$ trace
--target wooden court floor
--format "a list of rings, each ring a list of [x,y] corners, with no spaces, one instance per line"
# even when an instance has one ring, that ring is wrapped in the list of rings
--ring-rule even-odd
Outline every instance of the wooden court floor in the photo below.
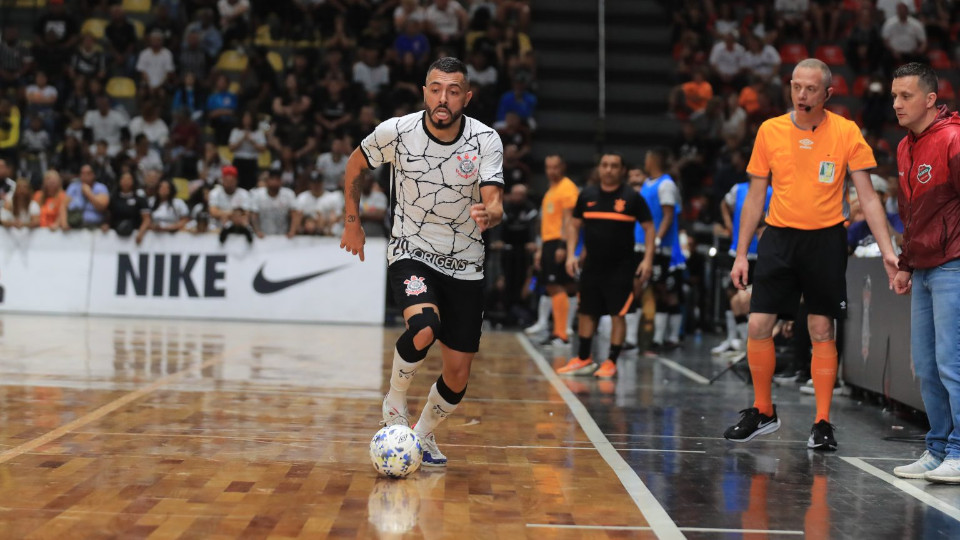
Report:
[[[635,538],[655,537],[635,498],[578,420],[575,412],[513,334],[486,333],[464,403],[438,432],[438,441],[451,462],[445,470],[419,472],[399,482],[378,478],[367,457],[367,446],[379,423],[381,398],[388,385],[395,330],[367,327],[29,316],[0,314],[0,539],[129,538]],[[410,389],[411,407],[416,413],[441,365],[434,351]],[[563,529],[563,525],[614,527],[619,529]],[[530,524],[553,524],[561,527],[534,527]]]

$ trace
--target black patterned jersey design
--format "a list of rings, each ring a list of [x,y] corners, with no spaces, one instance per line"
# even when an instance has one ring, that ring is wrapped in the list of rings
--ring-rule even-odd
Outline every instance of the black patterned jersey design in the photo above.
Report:
[[[464,280],[483,279],[484,247],[479,227],[470,216],[471,205],[481,202],[480,187],[488,185],[503,185],[503,146],[498,133],[477,120],[464,116],[459,136],[449,144],[440,141],[427,132],[424,112],[418,112],[384,121],[360,143],[360,147],[371,169],[388,163],[393,169],[395,197],[394,215],[388,249],[388,264],[405,259],[420,260],[445,275]]]

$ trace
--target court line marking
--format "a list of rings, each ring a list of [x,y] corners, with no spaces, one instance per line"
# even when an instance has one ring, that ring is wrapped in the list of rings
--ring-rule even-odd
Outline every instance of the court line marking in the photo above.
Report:
[[[804,535],[806,531],[793,530],[740,529],[730,528],[686,527],[679,527],[678,530],[684,532],[727,533],[760,534],[799,535]],[[532,528],[547,528],[593,530],[626,531],[652,531],[653,527],[635,526],[619,526],[585,525],[547,524],[532,524],[528,523],[525,527]]]
[[[672,360],[658,356],[656,357],[656,361],[698,383],[706,385],[709,384],[709,379],[690,369]]]
[[[956,520],[960,522],[960,508],[955,507],[936,497],[928,493],[906,480],[898,478],[890,474],[867,463],[860,458],[850,457],[841,457],[841,459],[865,472],[889,484],[929,506],[937,509]]]
[[[566,387],[540,352],[535,349],[524,335],[518,332],[515,337],[546,378],[563,399],[586,435],[594,445],[600,455],[609,465],[631,497],[657,537],[663,539],[684,539],[684,535],[640,478],[611,444],[579,399]]]
[[[136,400],[141,398],[172,382],[183,379],[189,374],[206,369],[224,361],[229,353],[249,347],[252,341],[247,341],[241,345],[235,346],[218,353],[212,358],[201,364],[188,367],[180,371],[156,380],[148,385],[128,393],[55,429],[29,441],[4,451],[0,455],[0,464],[26,453],[55,440],[78,428],[85,426],[96,421]]]

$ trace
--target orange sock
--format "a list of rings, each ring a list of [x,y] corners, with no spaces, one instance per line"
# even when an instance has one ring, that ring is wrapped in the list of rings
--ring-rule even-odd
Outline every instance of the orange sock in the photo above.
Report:
[[[815,395],[817,413],[815,423],[824,420],[829,421],[829,416],[833,390],[835,385],[838,366],[838,355],[835,340],[812,343],[812,353],[811,372]]]
[[[566,325],[568,320],[569,302],[568,296],[564,292],[560,292],[551,296],[553,315],[553,334],[565,340],[569,338]]]
[[[752,376],[755,395],[754,407],[758,409],[760,413],[769,416],[773,415],[772,392],[772,379],[775,369],[776,362],[774,341],[772,337],[767,339],[755,340],[748,337],[747,346],[747,357],[750,370]]]

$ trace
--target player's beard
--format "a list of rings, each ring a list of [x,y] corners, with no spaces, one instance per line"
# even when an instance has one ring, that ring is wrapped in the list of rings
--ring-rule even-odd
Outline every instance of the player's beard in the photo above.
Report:
[[[445,129],[455,124],[460,119],[463,114],[463,109],[455,112],[445,105],[439,105],[428,113],[428,118],[432,126],[436,129]],[[441,109],[446,110],[450,118],[445,122],[439,122],[434,120],[434,114]]]

